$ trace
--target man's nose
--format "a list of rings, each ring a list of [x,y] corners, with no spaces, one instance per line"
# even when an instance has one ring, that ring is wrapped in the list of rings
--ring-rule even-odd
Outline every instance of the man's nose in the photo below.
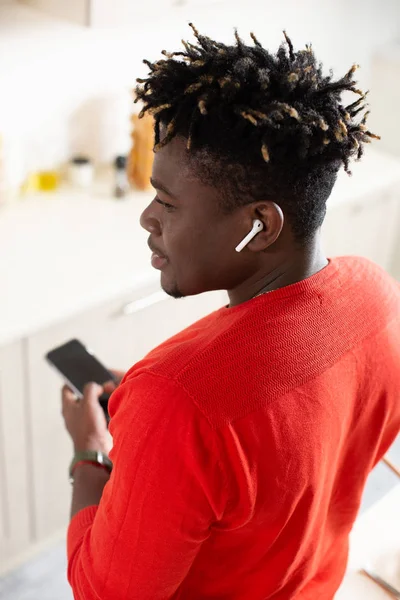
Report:
[[[155,212],[154,207],[154,201],[149,204],[149,206],[142,212],[140,219],[140,224],[145,230],[154,235],[161,235],[161,224]]]

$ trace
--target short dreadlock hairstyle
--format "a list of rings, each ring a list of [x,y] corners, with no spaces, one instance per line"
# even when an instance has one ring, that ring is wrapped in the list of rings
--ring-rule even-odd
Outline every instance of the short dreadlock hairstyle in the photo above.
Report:
[[[353,77],[358,65],[354,65],[341,79],[333,80],[333,74],[323,75],[322,64],[317,61],[311,46],[296,52],[288,35],[275,55],[266,50],[252,33],[253,45],[246,45],[235,31],[236,44],[229,46],[201,35],[191,23],[197,44],[182,41],[185,50],[171,53],[161,51],[165,58],[154,63],[144,60],[150,71],[146,79],[138,79],[135,102],[142,101],[141,117],[146,113],[153,115],[155,120],[155,152],[179,135],[187,139],[187,150],[201,180],[220,188],[224,209],[228,210],[258,200],[272,200],[281,206],[298,241],[308,240],[322,223],[326,213],[326,204],[341,164],[349,174],[349,162],[352,157],[361,158],[364,144],[378,137],[367,129],[366,94],[357,88]],[[345,91],[352,92],[358,97],[351,104],[343,106],[340,95]],[[160,140],[161,126],[165,135]]]

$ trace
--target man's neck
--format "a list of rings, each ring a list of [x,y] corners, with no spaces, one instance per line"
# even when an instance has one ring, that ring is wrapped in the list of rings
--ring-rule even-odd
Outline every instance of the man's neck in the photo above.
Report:
[[[253,276],[232,290],[228,290],[228,294],[230,301],[230,308],[242,303],[260,294],[276,290],[303,280],[313,275],[327,266],[328,262],[322,251],[319,235],[303,249],[293,252],[291,256],[288,255],[285,260],[281,260],[273,267],[269,266],[265,269],[261,269]]]

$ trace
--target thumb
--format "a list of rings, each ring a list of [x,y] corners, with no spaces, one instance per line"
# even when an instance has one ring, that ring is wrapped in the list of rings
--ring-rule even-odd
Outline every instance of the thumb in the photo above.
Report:
[[[107,381],[109,382],[105,382],[103,386],[104,393],[106,393],[110,395],[116,389],[117,385],[114,381]]]
[[[98,404],[98,398],[102,395],[103,391],[103,387],[96,383],[92,382],[86,384],[83,391],[83,402],[90,404]]]
[[[65,414],[67,410],[68,410],[72,409],[69,407],[76,407],[77,405],[77,399],[74,393],[67,385],[64,385],[62,389],[62,414]]]

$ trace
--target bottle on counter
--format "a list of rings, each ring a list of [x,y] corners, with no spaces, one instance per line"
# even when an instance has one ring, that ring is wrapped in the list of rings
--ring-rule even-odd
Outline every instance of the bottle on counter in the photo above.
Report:
[[[128,176],[130,184],[140,190],[144,190],[150,187],[150,180],[154,156],[153,150],[154,146],[154,119],[149,114],[140,119],[136,114],[131,117],[133,128],[131,136],[132,140],[132,148],[129,155],[128,164]]]
[[[114,196],[117,198],[121,198],[125,197],[129,190],[129,185],[126,168],[127,162],[126,156],[120,155],[116,157],[114,162],[115,174],[115,179]]]

